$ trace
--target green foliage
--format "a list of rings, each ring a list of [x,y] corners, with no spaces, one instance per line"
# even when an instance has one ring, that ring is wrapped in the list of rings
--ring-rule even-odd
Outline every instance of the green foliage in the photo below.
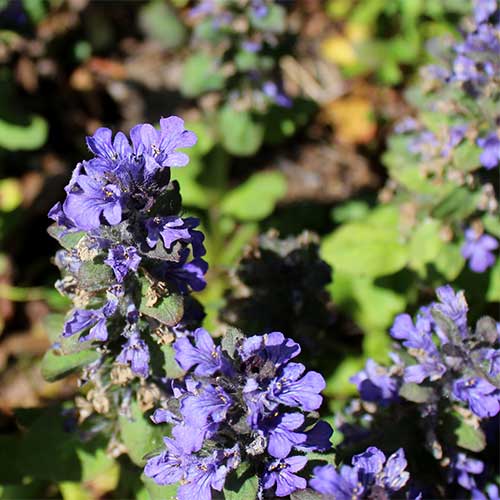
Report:
[[[220,139],[222,144],[229,153],[238,156],[250,156],[256,153],[262,143],[264,135],[264,126],[256,115],[248,111],[237,110],[229,105],[225,105],[219,112],[218,117],[218,127]]]
[[[398,215],[396,207],[383,207],[377,209],[362,222],[352,222],[342,226],[324,240],[322,246],[322,256],[334,269],[346,274],[361,276],[376,277],[391,274],[403,269],[408,260],[409,255],[408,246],[402,243],[398,227]]]
[[[273,211],[277,203],[285,194],[287,185],[283,174],[275,171],[254,173],[250,178],[236,188],[229,192],[223,199],[221,203],[221,210],[223,214],[231,216],[242,221],[259,221],[270,215]]]
[[[130,459],[138,466],[143,467],[146,462],[146,455],[161,447],[162,443],[162,439],[165,433],[165,427],[158,425],[154,425],[141,411],[136,401],[132,400],[129,407],[129,416],[120,415],[118,419],[121,438],[128,451]]]
[[[240,500],[245,499],[252,500],[256,499],[259,487],[258,483],[258,479],[252,467],[251,467],[246,464],[240,466],[237,470],[231,473],[228,477],[223,491],[225,500]]]
[[[65,377],[71,373],[99,359],[100,355],[95,349],[88,349],[68,354],[64,354],[58,350],[52,349],[45,353],[41,365],[42,375],[47,381],[52,382]]]
[[[145,498],[140,500],[175,500],[178,487],[177,484],[162,486],[158,485],[155,481],[142,474],[141,478],[145,486],[147,494]]]
[[[402,385],[399,391],[399,395],[405,399],[409,401],[417,403],[421,403],[430,402],[433,394],[432,388],[428,387],[421,386],[415,383],[406,383]]]
[[[26,123],[21,124],[9,121],[0,116],[0,147],[5,149],[14,151],[25,150],[32,150],[40,148],[46,141],[48,134],[48,126],[46,120],[37,115],[32,115],[26,118]]]
[[[180,90],[187,97],[197,97],[205,92],[219,90],[223,87],[225,79],[217,66],[217,62],[209,55],[201,52],[191,55],[184,64]]]
[[[168,326],[175,326],[182,318],[184,309],[182,296],[178,294],[172,293],[165,295],[161,295],[152,289],[151,283],[145,278],[141,278],[141,295],[140,312],[159,321],[161,323]]]
[[[363,0],[356,3],[332,0],[328,4],[327,11],[336,21],[344,20],[346,25],[346,41],[349,45],[349,56],[337,56],[344,71],[348,76],[364,75],[374,73],[378,80],[386,85],[394,85],[401,82],[409,74],[408,67],[415,68],[425,57],[424,45],[427,38],[440,34],[453,32],[458,15],[468,13],[468,2],[429,2],[425,0],[396,0],[392,2],[381,0]]]
[[[171,49],[179,47],[185,42],[186,36],[186,29],[177,16],[174,10],[167,4],[161,1],[156,0],[152,0],[149,4],[145,5],[140,11],[138,21],[141,28],[150,38],[159,42],[166,48]]]
[[[79,438],[77,433],[68,431],[65,427],[64,417],[60,407],[41,409],[18,410],[16,414],[19,421],[27,430],[22,435],[10,436],[2,443],[0,455],[0,483],[5,484],[26,484],[26,479],[60,482],[79,482],[83,483],[93,481],[102,476],[107,475],[117,478],[116,470],[117,466],[116,461],[105,452],[106,442],[99,437],[83,443]]]

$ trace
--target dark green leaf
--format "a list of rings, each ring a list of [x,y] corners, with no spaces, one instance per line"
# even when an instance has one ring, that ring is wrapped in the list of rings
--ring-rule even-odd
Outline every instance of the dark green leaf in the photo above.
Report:
[[[181,320],[184,312],[183,301],[183,297],[178,294],[172,294],[162,297],[158,297],[156,301],[153,305],[149,306],[148,301],[150,300],[149,295],[151,292],[151,286],[146,279],[141,279],[142,288],[142,292],[140,308],[140,312],[147,316],[151,317],[168,326],[174,326]]]
[[[500,238],[500,217],[489,214],[486,214],[482,219],[483,224],[487,232],[495,236]]]
[[[254,500],[257,498],[258,488],[258,479],[253,468],[246,464],[242,464],[239,468],[228,476],[224,488],[224,494],[225,500]]]
[[[65,315],[61,314],[51,313],[44,317],[43,322],[44,327],[48,337],[51,342],[56,342],[59,338],[62,332],[65,321]]]
[[[471,214],[476,210],[477,200],[477,195],[466,188],[461,187],[454,190],[449,194],[438,204],[437,204],[432,213],[434,217],[441,219],[448,218],[454,220],[461,220]]]

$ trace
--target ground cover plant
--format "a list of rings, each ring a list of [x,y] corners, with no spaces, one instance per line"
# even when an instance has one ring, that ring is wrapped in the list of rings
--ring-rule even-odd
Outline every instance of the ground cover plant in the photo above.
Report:
[[[254,499],[498,499],[500,495],[500,209],[498,203],[500,184],[500,5],[497,0],[431,3],[419,0],[389,4],[375,0],[312,2],[275,2],[268,0],[97,2],[66,0],[0,0],[0,74],[5,92],[0,96],[0,391],[0,498],[239,500]]]

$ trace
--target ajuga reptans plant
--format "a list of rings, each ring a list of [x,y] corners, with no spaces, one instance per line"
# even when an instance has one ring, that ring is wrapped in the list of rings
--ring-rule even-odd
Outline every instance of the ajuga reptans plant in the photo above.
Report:
[[[391,329],[391,336],[399,342],[391,354],[392,364],[386,367],[368,359],[365,369],[352,378],[360,393],[361,402],[354,401],[345,411],[348,416],[339,420],[345,436],[343,450],[355,449],[366,441],[392,447],[396,443],[403,448],[409,460],[413,480],[418,482],[418,489],[433,498],[487,498],[498,473],[500,393],[500,326],[490,317],[482,317],[472,329],[468,320],[468,305],[462,292],[455,292],[451,286],[447,285],[437,289],[438,302],[420,308],[414,320],[407,313],[397,316]]]
[[[119,399],[129,393],[132,379],[141,384],[165,376],[161,360],[175,335],[199,318],[199,309],[189,294],[204,288],[207,265],[202,258],[205,253],[202,233],[196,229],[199,223],[195,217],[181,217],[181,201],[177,183],[170,180],[170,168],[186,166],[189,157],[178,149],[194,146],[197,137],[185,129],[183,119],[174,116],[161,119],[159,131],[149,124],[136,125],[130,132],[130,140],[120,131],[113,138],[111,130],[102,127],[86,140],[93,157],[77,165],[66,188],[66,199],[51,209],[49,216],[55,221],[48,231],[64,246],[54,257],[63,277],[55,284],[58,290],[72,300],[73,306],[66,319],[61,336],[53,347],[44,367],[49,378],[56,378],[67,373],[69,369],[86,365],[81,383],[90,381],[94,388],[86,394],[97,412],[106,413],[110,410],[110,402],[105,388],[123,386],[125,390],[112,393]]]
[[[329,439],[333,431],[326,422],[318,421],[317,411],[322,403],[321,391],[325,388],[325,381],[319,373],[306,370],[303,364],[291,361],[300,353],[300,346],[280,332],[244,337],[236,330],[229,331],[223,338],[221,345],[216,345],[209,334],[204,329],[197,329],[191,337],[179,338],[174,344],[176,360],[188,373],[182,382],[172,383],[172,398],[167,401],[164,408],[157,409],[152,418],[157,423],[167,422],[173,424],[172,437],[165,437],[165,450],[148,460],[144,473],[161,485],[180,483],[177,496],[180,500],[194,499],[211,500],[213,490],[221,491],[242,476],[247,478],[246,492],[249,498],[262,498],[263,494],[282,497],[306,488],[307,482],[302,473],[308,462],[307,452],[328,452],[331,447]]]

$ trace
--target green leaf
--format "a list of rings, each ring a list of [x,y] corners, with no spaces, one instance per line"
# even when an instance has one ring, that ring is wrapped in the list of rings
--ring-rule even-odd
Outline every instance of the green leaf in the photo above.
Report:
[[[181,46],[185,40],[186,36],[186,29],[183,24],[178,18],[174,10],[167,4],[161,1],[152,1],[140,9],[138,22],[143,32],[147,34],[149,38],[158,41],[164,47],[170,49]]]
[[[93,292],[107,289],[114,279],[114,275],[111,267],[105,264],[91,262],[90,260],[85,262],[82,262],[77,271],[77,277],[79,285],[82,289],[89,292]]]
[[[248,111],[239,111],[234,109],[230,106],[226,104],[219,113],[218,120],[218,128],[221,141],[224,147],[228,152],[237,156],[250,156],[257,152],[262,143],[264,135],[264,128],[263,124],[256,120],[254,116]]]
[[[451,243],[447,243],[441,247],[441,249],[434,262],[436,268],[448,281],[452,281],[458,277],[464,266],[465,261],[461,253],[461,245]]]
[[[400,240],[399,233],[395,227],[377,227],[368,223],[354,222],[342,226],[332,234],[324,239],[321,246],[321,257],[336,270],[349,274],[376,277],[392,274],[404,268],[408,259],[408,249]]]
[[[462,419],[456,418],[460,421],[458,426],[454,430],[457,445],[467,450],[475,452],[481,452],[486,446],[486,438],[481,428],[475,428],[467,424]]]
[[[152,424],[142,413],[137,403],[134,399],[130,404],[130,418],[121,414],[118,419],[120,428],[121,438],[128,451],[130,459],[138,466],[143,467],[147,461],[145,456],[156,449],[161,448],[163,436],[165,432],[164,426]]]
[[[421,386],[415,383],[404,383],[401,387],[399,391],[399,395],[409,401],[417,403],[423,403],[428,402],[431,400],[433,393],[432,388],[428,387]]]
[[[174,326],[181,320],[184,312],[183,298],[181,295],[172,293],[169,295],[162,297],[158,297],[156,303],[151,306],[148,305],[149,293],[151,286],[147,280],[143,278],[141,282],[142,287],[141,294],[140,312],[147,316],[151,317],[168,326]]]
[[[175,484],[163,486],[158,485],[154,480],[142,474],[141,478],[144,484],[150,499],[151,500],[175,500],[177,497],[177,490],[179,486],[178,484]],[[195,500],[194,498],[191,500]]]
[[[497,260],[490,273],[490,279],[488,288],[486,294],[486,299],[491,302],[500,302],[500,259]]]
[[[52,224],[47,230],[48,233],[59,242],[64,249],[68,250],[72,250],[77,244],[80,240],[86,233],[82,231],[74,232],[67,233],[63,235],[66,229],[56,224]]]
[[[172,345],[163,345],[161,348],[164,358],[164,362],[163,366],[167,377],[170,378],[179,378],[184,375],[184,371],[178,364],[175,359],[175,352]]]
[[[409,244],[409,266],[422,274],[425,270],[425,265],[436,258],[444,244],[440,236],[441,223],[437,220],[433,219],[427,219],[420,223],[413,232]]]
[[[468,172],[474,170],[480,166],[480,162],[479,158],[481,153],[481,149],[477,145],[472,142],[465,141],[453,150],[453,165],[458,169],[462,171]]]
[[[12,123],[0,118],[0,147],[13,151],[22,150],[34,150],[40,148],[46,142],[48,134],[48,126],[46,120],[37,115],[31,115],[27,124],[23,125]]]
[[[499,238],[500,238],[500,218],[498,215],[496,216],[490,214],[486,214],[482,219],[482,222],[487,232]]]
[[[70,354],[57,354],[55,350],[52,349],[46,352],[42,360],[41,367],[42,375],[47,381],[52,382],[65,377],[74,371],[87,365],[97,360],[101,356],[95,349],[82,351]]]
[[[358,200],[354,200],[342,204],[332,210],[332,220],[338,223],[344,223],[363,220],[370,212],[369,206],[366,202]]]
[[[186,61],[183,68],[180,90],[183,95],[187,97],[196,97],[208,91],[220,90],[224,85],[225,78],[219,68],[217,68],[216,60],[211,56],[202,52],[198,52],[190,56]]]
[[[51,342],[55,342],[59,339],[64,327],[65,319],[65,315],[53,313],[50,313],[43,318],[43,325],[48,337]]]
[[[278,201],[285,195],[287,187],[286,180],[281,172],[271,171],[266,172],[259,172],[253,175],[246,181],[242,184],[228,193],[223,199],[220,207],[223,214],[228,215],[242,221],[259,221],[270,215],[273,211]]]
[[[242,464],[238,469],[230,474],[227,479],[224,488],[224,494],[225,500],[256,500],[259,486],[258,483],[258,479],[253,468],[247,464]]]
[[[251,24],[259,31],[280,33],[284,32],[286,20],[286,11],[282,6],[270,3],[267,6],[267,14],[262,17],[256,16],[252,9],[250,17]]]
[[[476,210],[477,202],[477,194],[464,187],[460,187],[453,190],[438,203],[432,212],[433,216],[440,219],[447,219],[460,221],[470,215]]]

